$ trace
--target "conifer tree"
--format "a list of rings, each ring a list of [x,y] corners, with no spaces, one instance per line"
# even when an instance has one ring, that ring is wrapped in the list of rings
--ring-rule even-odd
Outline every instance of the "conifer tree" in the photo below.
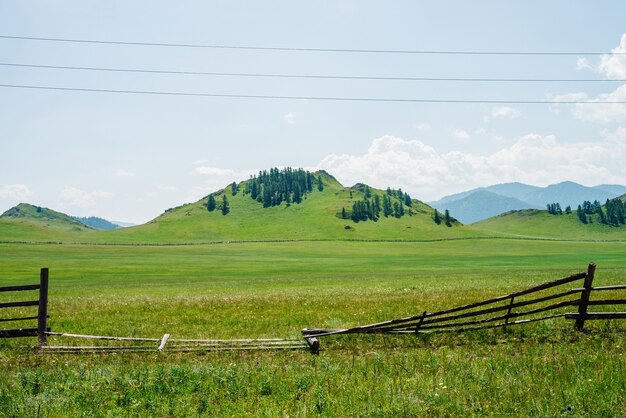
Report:
[[[450,227],[452,226],[450,214],[448,209],[446,209],[444,214],[445,224],[446,226]]]
[[[434,215],[433,219],[436,224],[439,225],[441,224],[441,218],[439,213],[437,209],[435,209]]]
[[[211,193],[208,198],[207,207],[208,211],[211,212],[215,210],[216,206],[216,202],[214,197]]]
[[[390,216],[393,212],[392,204],[391,203],[391,199],[388,194],[387,194],[383,196],[383,215],[386,217]]]
[[[226,198],[226,194],[223,194],[223,196],[221,208],[222,215],[225,215],[229,213],[230,211],[230,209],[227,197]]]
[[[393,211],[394,217],[399,218],[401,217],[401,203],[400,205],[397,201],[393,203]]]
[[[318,178],[318,182],[317,187],[318,191],[320,191],[320,192],[324,190],[324,186],[320,175]]]

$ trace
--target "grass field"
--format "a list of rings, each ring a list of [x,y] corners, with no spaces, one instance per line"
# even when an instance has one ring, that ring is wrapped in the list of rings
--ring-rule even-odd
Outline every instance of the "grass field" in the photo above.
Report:
[[[515,328],[429,337],[339,336],[322,340],[322,354],[313,357],[307,351],[188,354],[172,353],[63,355],[30,353],[34,340],[0,340],[0,416],[182,416],[494,416],[623,416],[626,405],[626,323],[586,323],[586,333],[575,332],[571,322],[560,319]],[[626,283],[626,242],[567,242],[512,239],[473,239],[455,241],[394,243],[340,242],[241,243],[179,246],[0,244],[0,286],[36,282],[39,267],[50,267],[50,325],[54,331],[107,335],[158,337],[167,332],[174,338],[298,337],[301,327],[342,327],[384,320],[495,296],[584,270],[590,260],[597,262],[596,285]],[[58,338],[53,343],[69,343]]]

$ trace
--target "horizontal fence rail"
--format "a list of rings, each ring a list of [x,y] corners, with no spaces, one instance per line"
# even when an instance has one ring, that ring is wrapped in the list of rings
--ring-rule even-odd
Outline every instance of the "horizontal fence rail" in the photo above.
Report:
[[[47,352],[63,353],[98,352],[111,352],[120,351],[145,352],[166,351],[170,352],[215,351],[240,351],[263,350],[292,350],[309,348],[308,344],[300,339],[267,338],[263,339],[180,339],[170,338],[170,334],[164,334],[162,338],[119,337],[115,336],[103,336],[48,332],[48,336],[95,341],[95,340],[111,342],[131,343],[134,345],[96,345],[44,346],[40,348]]]
[[[416,315],[356,327],[339,329],[306,328],[301,331],[305,340],[340,334],[418,334],[466,331],[505,327],[557,318],[575,319],[577,329],[582,330],[585,320],[617,319],[626,319],[626,312],[588,312],[588,307],[601,306],[619,307],[626,304],[626,298],[611,298],[595,300],[590,299],[592,292],[621,291],[626,289],[626,285],[617,285],[596,287],[592,286],[596,265],[590,262],[587,271],[562,278],[509,294],[430,313],[426,311]],[[583,280],[583,286],[567,290],[558,291],[557,287]],[[579,312],[564,312],[569,307],[576,307]],[[549,291],[555,293],[544,294]],[[524,300],[519,299],[526,296]]]

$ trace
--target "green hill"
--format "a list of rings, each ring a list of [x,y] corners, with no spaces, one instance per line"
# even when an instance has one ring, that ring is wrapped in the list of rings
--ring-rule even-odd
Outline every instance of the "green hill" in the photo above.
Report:
[[[549,214],[547,210],[539,210],[532,209],[528,210],[512,211],[472,224],[473,227],[486,233],[501,234],[524,237],[582,240],[626,240],[626,226],[615,227],[602,224],[596,221],[589,224],[583,224],[578,218],[575,210],[571,214],[553,215]]]
[[[210,213],[207,209],[208,197],[197,202],[171,209],[149,223],[139,226],[101,233],[106,241],[125,242],[194,242],[256,240],[410,240],[453,238],[481,235],[475,231],[469,229],[454,221],[450,228],[442,222],[439,226],[433,221],[434,209],[418,200],[411,200],[411,206],[404,205],[405,214],[401,218],[381,216],[376,222],[371,220],[355,222],[350,218],[353,202],[362,200],[365,195],[365,185],[359,184],[352,187],[344,187],[334,177],[322,171],[314,174],[315,182],[321,179],[324,187],[323,191],[318,191],[316,187],[304,197],[301,203],[288,205],[284,202],[276,206],[265,207],[245,192],[247,181],[238,184],[239,192],[232,196],[232,185],[212,195],[219,207]],[[231,210],[226,216],[221,213],[219,206],[225,194]],[[382,199],[386,191],[370,188],[371,196],[377,195]],[[347,219],[342,218],[342,208],[346,211]],[[392,197],[393,203],[401,201],[396,197]]]
[[[43,216],[34,206],[21,205],[8,211],[0,219],[0,241],[49,241],[134,244],[193,243],[224,241],[307,240],[423,240],[470,237],[484,235],[479,231],[466,227],[452,219],[451,226],[446,226],[444,221],[437,225],[433,220],[434,209],[419,200],[411,199],[407,201],[398,197],[396,190],[390,191],[377,190],[362,184],[347,188],[326,172],[309,173],[310,191],[302,191],[301,202],[272,200],[274,206],[264,207],[264,202],[251,198],[251,179],[237,184],[238,191],[234,196],[232,184],[212,194],[218,208],[211,212],[207,210],[208,196],[196,202],[169,209],[159,217],[143,225],[109,231],[97,231],[86,227],[69,217],[46,209]],[[362,202],[369,188],[370,202],[377,196],[380,203],[387,199],[392,207],[401,208],[404,216],[397,217],[392,214],[386,216],[381,212],[377,221],[369,220],[356,222],[351,219],[354,202]],[[223,195],[228,199],[230,212],[224,216],[220,210]],[[321,179],[323,190],[317,189]],[[289,199],[295,199],[295,194],[291,193]]]
[[[85,235],[92,235],[93,229],[65,214],[49,209],[22,203],[3,213],[0,217],[0,241],[77,241]]]

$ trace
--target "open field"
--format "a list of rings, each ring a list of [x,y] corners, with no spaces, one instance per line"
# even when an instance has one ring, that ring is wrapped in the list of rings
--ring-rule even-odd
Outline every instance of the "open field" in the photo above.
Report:
[[[428,337],[338,336],[322,340],[322,354],[313,357],[307,351],[191,354],[166,353],[89,355],[31,354],[28,350],[35,340],[0,340],[0,403],[0,415],[138,415],[281,416],[442,416],[451,415],[620,416],[626,406],[626,360],[623,354],[626,341],[626,323],[587,323],[585,333],[574,332],[572,322],[561,319],[510,329]],[[39,267],[50,267],[50,325],[54,331],[106,335],[158,337],[167,332],[174,338],[298,337],[302,327],[343,327],[394,318],[499,295],[584,270],[590,260],[598,263],[597,285],[626,283],[626,242],[568,242],[507,239],[472,239],[455,241],[391,243],[333,242],[250,243],[179,246],[122,246],[23,244],[0,244],[0,286],[36,282]]]

